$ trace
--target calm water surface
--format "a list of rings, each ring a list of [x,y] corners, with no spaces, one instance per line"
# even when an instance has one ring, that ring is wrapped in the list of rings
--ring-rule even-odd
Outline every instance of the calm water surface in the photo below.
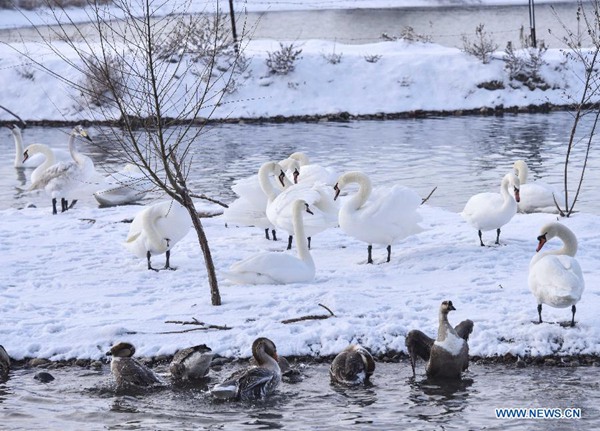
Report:
[[[362,170],[371,177],[375,185],[403,184],[414,188],[424,197],[436,186],[438,188],[428,203],[459,212],[471,195],[485,191],[499,191],[501,177],[511,170],[513,162],[520,158],[526,160],[530,168],[530,181],[538,179],[562,189],[564,161],[572,117],[568,112],[547,114],[522,114],[499,117],[452,117],[379,121],[371,121],[246,125],[217,125],[208,127],[195,147],[194,165],[190,180],[193,189],[228,203],[236,197],[231,190],[234,180],[255,173],[264,161],[282,159],[295,151],[304,151],[313,163],[334,167],[341,173],[350,170]],[[23,193],[32,170],[15,169],[12,164],[15,151],[11,132],[7,129],[1,134],[0,151],[5,155],[0,162],[0,208],[21,207],[30,204],[50,206],[49,198],[43,193]],[[600,214],[597,186],[600,182],[600,155],[592,149],[577,210]],[[24,132],[25,143],[42,142],[66,149],[68,128],[43,128],[29,127]],[[109,157],[101,149],[82,142],[77,147],[93,158],[100,173],[107,174],[121,168],[122,162]],[[574,192],[585,149],[585,142],[579,142],[574,149],[572,179],[568,190]],[[95,200],[89,195],[81,204],[96,205]],[[589,125],[584,122],[581,131],[589,130]]]
[[[12,373],[8,382],[0,385],[0,413],[2,429],[19,430],[43,429],[48,430],[108,429],[113,430],[187,430],[208,429],[247,430],[276,429],[303,430],[390,430],[394,429],[437,430],[566,430],[599,429],[600,422],[600,367],[561,368],[532,366],[524,369],[501,365],[472,365],[462,382],[452,384],[426,381],[423,374],[423,362],[414,381],[408,362],[378,364],[370,386],[358,388],[343,388],[329,384],[327,364],[300,365],[303,379],[294,383],[283,383],[278,393],[264,401],[252,403],[215,402],[206,391],[232,370],[231,365],[216,373],[207,383],[184,387],[170,387],[145,394],[115,395],[107,365],[101,371],[95,372],[74,367],[50,371],[57,379],[43,385],[32,378],[39,369],[21,369]],[[496,419],[494,409],[502,407],[535,408],[582,408],[582,420],[558,420]]]

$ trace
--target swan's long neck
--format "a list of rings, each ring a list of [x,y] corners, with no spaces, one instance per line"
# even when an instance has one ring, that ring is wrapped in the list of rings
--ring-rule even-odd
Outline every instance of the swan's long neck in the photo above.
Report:
[[[167,239],[161,234],[157,228],[157,220],[165,216],[163,207],[160,205],[152,208],[144,215],[143,224],[146,234],[151,243],[155,245],[157,248],[161,248],[162,242]],[[172,209],[168,209],[168,211]]]
[[[276,198],[279,193],[279,191],[275,186],[272,181],[270,175],[272,173],[277,176],[281,174],[283,170],[279,164],[275,162],[268,162],[263,164],[259,170],[258,175],[259,183],[261,188],[267,197],[270,203]],[[285,187],[291,186],[292,184],[290,180],[284,175],[283,179]]]
[[[85,163],[85,160],[81,154],[82,153],[79,153],[75,147],[75,134],[71,133],[69,138],[68,145],[69,151],[74,161],[81,167],[83,167]]]
[[[303,217],[303,213],[306,209],[306,205],[304,201],[298,200],[294,202],[293,213],[293,218],[294,234],[297,241],[297,247],[299,258],[308,265],[314,266],[314,262],[309,250],[304,228]]]
[[[520,184],[524,184],[527,182],[528,176],[528,169],[527,165],[524,161],[518,160],[520,161],[515,162],[514,167],[517,173],[517,177],[519,178]]]
[[[578,242],[574,234],[570,230],[564,229],[562,225],[557,225],[557,231],[556,236],[563,241],[563,247],[559,249],[545,252],[544,255],[552,254],[561,255],[568,255],[574,257],[577,251],[578,247]]]
[[[20,130],[15,127],[11,130],[14,138],[15,146],[15,152],[14,167],[23,167],[23,150],[22,136]]]
[[[42,172],[48,168],[56,163],[54,152],[50,148],[45,145],[39,144],[33,144],[27,147],[27,151],[30,157],[34,154],[42,154],[44,157],[44,162],[37,167],[34,172],[39,171],[37,172]]]
[[[515,199],[511,193],[510,194],[509,187],[511,186],[511,182],[509,176],[505,176],[502,181],[501,186],[501,193],[503,200],[502,210],[504,210],[514,206],[516,208],[517,203]]]
[[[365,204],[370,195],[372,191],[372,187],[370,179],[364,174],[360,172],[349,172],[342,177],[342,181],[344,184],[351,183],[356,183],[359,185],[359,189],[357,193],[349,199],[346,204],[345,204],[347,208],[351,208],[357,210]]]

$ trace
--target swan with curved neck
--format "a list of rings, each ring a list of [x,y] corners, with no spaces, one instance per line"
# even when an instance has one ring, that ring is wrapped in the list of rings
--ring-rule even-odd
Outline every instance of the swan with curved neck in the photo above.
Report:
[[[53,165],[44,170],[36,180],[31,185],[29,190],[44,189],[52,196],[53,214],[57,214],[56,205],[58,196],[61,198],[61,206],[63,212],[75,205],[76,199],[68,206],[68,197],[87,186],[87,182],[95,173],[94,165],[90,158],[78,152],[74,143],[76,137],[82,137],[91,141],[87,131],[80,126],[76,126],[70,133],[69,142],[69,150],[73,160],[68,163],[60,162]],[[24,162],[28,157],[28,151],[24,151]]]
[[[313,281],[315,274],[315,265],[306,241],[298,240],[297,248],[298,256],[294,256],[290,254],[277,252],[263,252],[245,259],[232,265],[228,272],[223,272],[224,276],[235,283],[242,284],[287,284]],[[294,233],[297,238],[306,238],[302,214],[306,212],[313,214],[304,200],[298,200],[293,203],[294,227]]]
[[[32,171],[30,179],[32,184],[38,183],[47,169],[56,164],[56,160],[53,151],[49,149],[50,148],[43,144],[31,144],[23,151],[22,156],[23,160],[27,161],[36,155],[40,155],[43,157],[43,161]]]
[[[148,270],[159,271],[151,266],[151,255],[166,254],[166,262],[163,269],[176,269],[170,266],[170,256],[172,247],[186,236],[190,229],[190,219],[187,210],[176,201],[166,201],[149,206],[136,215],[131,225],[125,244],[127,249],[140,258],[146,257]]]
[[[500,193],[480,193],[473,196],[469,199],[464,208],[461,215],[466,221],[478,230],[478,234],[480,241],[480,245],[484,246],[482,238],[482,231],[487,231],[496,229],[497,235],[495,244],[500,244],[499,239],[501,231],[501,227],[508,223],[517,212],[517,204],[520,200],[519,190],[520,182],[514,173],[508,173],[503,177],[500,188]],[[509,186],[513,186],[514,196],[509,192]]]
[[[575,325],[576,304],[581,298],[585,285],[580,265],[574,257],[577,251],[578,245],[575,234],[568,228],[559,222],[551,222],[541,227],[536,253],[530,263],[528,280],[529,286],[538,303],[538,308],[539,323],[542,323],[542,303],[557,308],[565,308],[571,306],[572,315],[571,326]],[[543,246],[553,237],[557,237],[563,241],[563,246],[559,249],[539,253]]]
[[[555,201],[556,191],[549,185],[539,181],[527,183],[529,170],[525,161],[521,160],[516,160],[513,166],[515,173],[519,179],[520,183],[520,196],[521,200],[518,204],[518,212],[523,213],[541,212],[556,213],[558,212]]]
[[[356,183],[360,186],[358,192],[343,203],[339,212],[339,225],[345,233],[368,244],[368,258],[367,263],[373,263],[372,256],[372,244],[379,244],[387,246],[387,263],[391,258],[391,245],[408,236],[418,233],[423,230],[418,224],[422,217],[416,212],[422,201],[417,193],[406,187],[395,185],[391,188],[373,191],[369,177],[362,172],[354,171],[342,174],[334,187],[335,195],[333,199],[337,199],[342,189],[348,184]]]
[[[31,154],[24,162],[24,148],[21,130],[16,124],[10,124],[5,127],[10,128],[15,144],[15,153],[14,166],[18,168],[36,168],[43,164],[47,161],[49,156],[46,154],[37,154],[39,153]],[[67,162],[71,160],[70,153],[62,149],[55,149],[43,144],[38,143],[37,145],[46,148],[48,152],[52,153],[52,159],[54,160]]]
[[[282,373],[278,361],[277,350],[275,344],[270,339],[263,337],[259,337],[253,342],[252,353],[255,360],[258,365],[247,369],[239,371],[233,374],[223,382],[214,386],[211,390],[211,394],[217,398],[231,400],[241,400],[246,401],[251,400],[262,399],[274,392],[281,382]]]

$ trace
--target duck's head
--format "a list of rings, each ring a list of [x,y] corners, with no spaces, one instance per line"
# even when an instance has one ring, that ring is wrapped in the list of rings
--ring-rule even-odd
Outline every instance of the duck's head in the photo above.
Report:
[[[441,312],[446,314],[450,311],[456,310],[456,309],[453,305],[452,301],[450,300],[446,300],[441,303],[440,310]]]
[[[256,339],[253,343],[252,348],[253,355],[259,365],[263,364],[266,358],[263,356],[267,355],[271,357],[276,361],[278,361],[277,349],[274,343],[270,339],[263,337],[261,337]]]
[[[125,342],[121,342],[114,345],[105,355],[116,357],[132,357],[135,353],[135,347],[131,343]]]

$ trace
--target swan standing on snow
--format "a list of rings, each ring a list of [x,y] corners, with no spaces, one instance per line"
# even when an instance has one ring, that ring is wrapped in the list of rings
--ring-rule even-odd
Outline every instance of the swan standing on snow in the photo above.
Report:
[[[254,341],[252,348],[253,356],[258,365],[244,370],[239,371],[233,374],[222,383],[218,384],[211,390],[211,394],[216,398],[229,400],[242,400],[244,401],[264,398],[276,390],[280,383],[282,376],[275,344],[267,338],[261,337]]]
[[[361,241],[368,243],[368,258],[367,263],[372,264],[372,244],[387,245],[387,263],[391,258],[391,245],[408,236],[418,233],[423,230],[418,224],[422,217],[416,211],[422,201],[417,193],[406,187],[395,185],[389,189],[379,189],[372,193],[372,187],[370,179],[362,172],[354,171],[342,174],[334,187],[335,193],[334,199],[337,199],[342,189],[350,183],[356,183],[360,186],[358,192],[353,196],[347,199],[339,211],[339,225],[345,233]]]
[[[61,208],[63,212],[70,208],[76,203],[77,199],[73,200],[70,206],[68,204],[68,199],[77,195],[77,191],[87,186],[87,183],[96,173],[92,160],[88,157],[78,152],[74,142],[76,137],[82,137],[91,141],[87,131],[80,126],[76,126],[70,133],[69,142],[69,149],[72,159],[69,163],[60,162],[53,165],[44,170],[35,181],[30,186],[29,190],[44,189],[52,196],[53,214],[57,214],[56,203],[59,196],[61,199]],[[24,162],[29,158],[29,146],[24,153]]]
[[[334,358],[329,371],[331,381],[351,386],[358,385],[368,382],[375,369],[375,363],[372,356],[368,350],[357,344],[353,344],[347,347]]]
[[[112,206],[128,204],[136,202],[142,199],[152,188],[153,184],[140,169],[137,165],[127,163],[122,170],[106,177],[107,187],[96,191],[92,194],[101,206]]]
[[[131,225],[125,244],[127,249],[140,258],[146,257],[149,270],[159,271],[151,266],[151,256],[166,253],[166,262],[163,269],[177,269],[170,266],[170,251],[175,244],[187,235],[190,229],[190,217],[186,209],[176,201],[167,201],[148,206],[136,215]]]
[[[576,304],[580,299],[585,286],[582,272],[579,264],[574,257],[577,251],[578,244],[574,233],[567,227],[557,222],[552,222],[543,226],[538,237],[538,244],[536,252],[530,263],[528,282],[530,288],[538,303],[539,323],[542,323],[542,303],[557,308],[564,308],[571,306],[572,315],[571,326],[575,325]],[[561,239],[564,245],[561,249],[539,253],[544,244],[555,236]]]
[[[269,220],[266,215],[266,209],[268,204],[273,201],[282,190],[294,184],[286,177],[284,168],[276,162],[265,162],[260,168],[257,175],[250,176],[237,181],[231,189],[239,196],[223,213],[223,217],[226,222],[250,226],[255,226],[264,229],[266,239],[270,239],[268,230],[272,230],[273,240],[277,240],[276,236],[275,227]],[[275,183],[270,179],[273,174],[277,179]]]
[[[33,156],[33,155],[27,158],[26,162],[23,161],[24,151],[21,130],[17,125],[12,124],[5,126],[10,129],[14,139],[15,147],[15,153],[14,166],[18,168],[25,167],[37,167],[47,161],[49,156],[46,154]],[[43,144],[37,144],[38,146],[45,147],[48,152],[52,154],[53,165],[56,160],[61,161],[68,162],[72,160],[70,153],[62,149],[55,149]]]
[[[469,352],[467,341],[473,329],[473,322],[468,319],[460,323],[454,328],[449,324],[448,317],[449,311],[456,310],[451,301],[443,301],[440,307],[439,316],[439,325],[437,339],[432,339],[419,330],[411,330],[407,335],[405,342],[410,358],[414,377],[417,355],[427,362],[426,371],[427,377],[452,378],[460,378],[462,372],[468,368]]]
[[[482,238],[482,231],[487,231],[496,229],[497,233],[495,244],[499,244],[499,238],[501,231],[501,227],[508,223],[517,212],[517,204],[520,200],[519,190],[520,182],[514,173],[507,173],[502,180],[500,190],[501,194],[488,192],[476,194],[469,199],[464,208],[461,215],[466,221],[478,230],[478,234],[480,241],[480,245],[484,246]],[[514,197],[509,191],[509,186],[513,185]]]
[[[242,284],[286,284],[313,281],[315,274],[315,266],[306,242],[302,239],[306,238],[302,214],[304,212],[312,213],[305,201],[299,200],[293,202],[294,230],[297,240],[298,257],[282,252],[263,252],[245,259],[232,265],[228,272],[223,272],[224,276],[235,283]]]
[[[532,183],[527,183],[529,169],[527,165],[523,160],[517,160],[513,166],[514,170],[520,181],[520,197],[521,201],[518,204],[518,212],[522,213],[543,212],[556,213],[558,212],[554,198],[555,192],[552,187],[542,182],[537,181]]]

